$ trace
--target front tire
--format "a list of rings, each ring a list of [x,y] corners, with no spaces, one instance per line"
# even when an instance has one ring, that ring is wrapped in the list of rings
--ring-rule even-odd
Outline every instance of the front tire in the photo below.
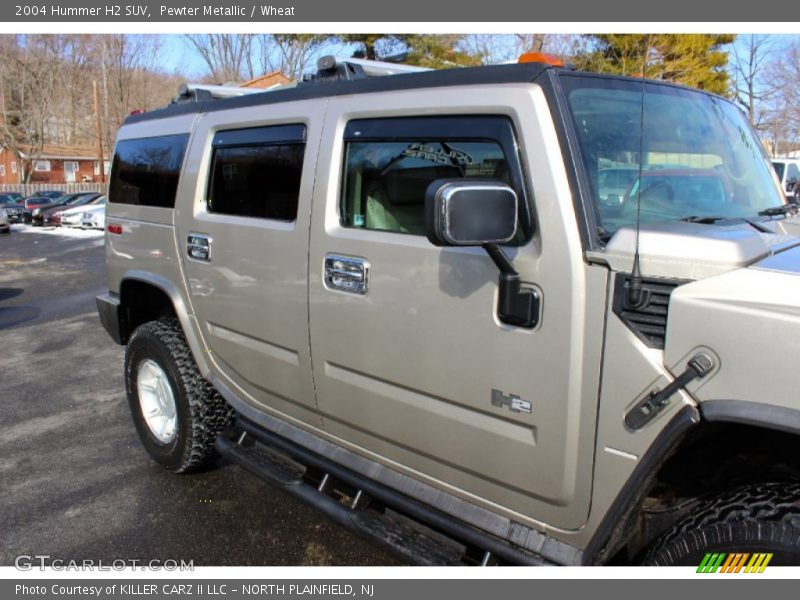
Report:
[[[127,346],[125,358],[125,376],[127,397],[133,420],[142,444],[153,459],[169,470],[179,474],[194,471],[210,464],[217,456],[214,446],[215,437],[232,421],[233,412],[209,382],[202,377],[195,363],[179,323],[175,318],[163,318],[140,325],[132,335]]]
[[[766,483],[747,486],[706,499],[652,545],[644,558],[644,564],[658,566],[674,565],[699,566],[706,553],[773,553],[770,565],[781,566],[800,566],[800,483]]]

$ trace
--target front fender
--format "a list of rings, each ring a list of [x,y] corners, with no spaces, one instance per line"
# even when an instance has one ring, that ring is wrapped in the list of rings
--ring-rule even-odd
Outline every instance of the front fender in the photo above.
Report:
[[[783,422],[796,424],[800,403],[800,393],[794,361],[800,356],[800,274],[758,267],[736,270],[678,287],[671,295],[664,355],[665,366],[677,375],[685,369],[686,357],[699,348],[709,348],[719,358],[719,368],[705,379],[692,382],[686,390],[696,399],[704,416],[710,420],[736,420],[741,422],[766,421],[777,425]]]

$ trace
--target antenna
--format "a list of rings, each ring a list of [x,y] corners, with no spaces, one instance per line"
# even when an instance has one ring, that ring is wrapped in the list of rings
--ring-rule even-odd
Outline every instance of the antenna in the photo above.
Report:
[[[641,90],[640,123],[639,158],[635,232],[635,249],[627,299],[630,306],[639,309],[648,303],[647,295],[643,294],[639,252],[640,224],[641,195],[643,184],[642,176],[644,159],[644,122],[645,94],[645,83],[647,60],[650,44],[650,36],[648,35],[642,59]]]

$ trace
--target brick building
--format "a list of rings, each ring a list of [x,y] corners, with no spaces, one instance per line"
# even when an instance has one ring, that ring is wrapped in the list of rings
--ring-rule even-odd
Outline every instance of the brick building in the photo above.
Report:
[[[6,147],[0,147],[0,184],[16,184],[25,182],[26,169],[32,169],[30,183],[43,183],[52,184],[101,182],[100,164],[96,148],[86,146],[46,145],[38,158],[33,162],[24,152],[19,156]],[[107,157],[104,162],[107,181],[110,168],[110,163]]]

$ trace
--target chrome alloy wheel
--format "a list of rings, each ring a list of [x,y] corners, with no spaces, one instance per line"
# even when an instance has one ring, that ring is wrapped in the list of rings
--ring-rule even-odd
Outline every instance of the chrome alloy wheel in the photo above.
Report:
[[[164,444],[169,444],[175,438],[177,431],[177,413],[175,397],[169,380],[164,370],[154,360],[146,359],[140,363],[137,374],[137,386],[139,402],[144,419],[151,432],[158,441]]]

